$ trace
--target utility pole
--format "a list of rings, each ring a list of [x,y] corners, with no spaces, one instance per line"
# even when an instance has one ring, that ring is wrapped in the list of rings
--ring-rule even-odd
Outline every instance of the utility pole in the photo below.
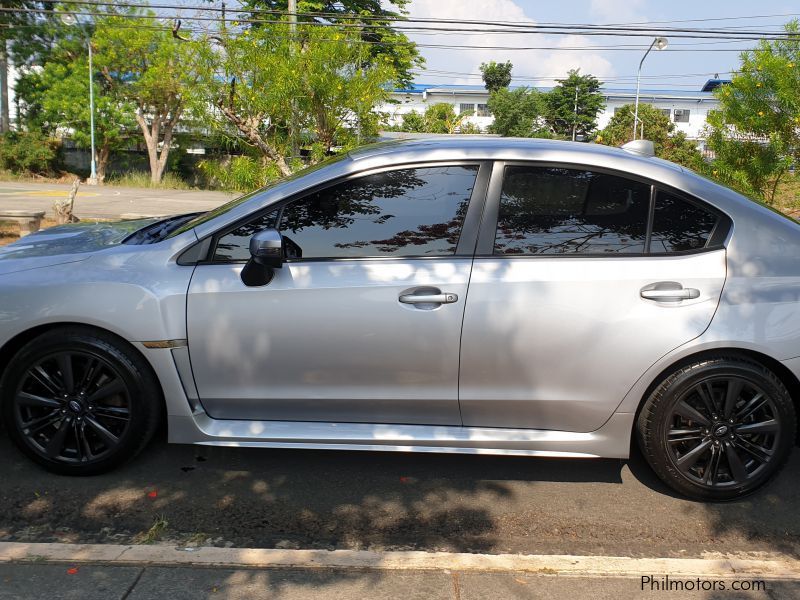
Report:
[[[10,119],[8,83],[8,74],[9,68],[7,56],[7,43],[5,39],[0,39],[0,133],[7,133],[10,129]]]
[[[578,105],[578,87],[577,83],[575,88],[574,111],[574,115],[572,133],[572,141],[576,141],[576,133],[578,113],[577,111]]]

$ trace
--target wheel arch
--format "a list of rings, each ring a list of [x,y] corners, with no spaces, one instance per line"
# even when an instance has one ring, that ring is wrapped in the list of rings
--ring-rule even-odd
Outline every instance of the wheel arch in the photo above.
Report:
[[[793,372],[778,360],[764,353],[750,349],[734,347],[721,347],[703,350],[681,357],[662,369],[651,381],[639,401],[633,422],[633,428],[632,443],[636,440],[635,430],[639,415],[647,400],[658,385],[671,373],[689,364],[713,358],[728,357],[742,357],[761,364],[772,371],[781,381],[787,389],[794,403],[797,422],[797,436],[794,444],[800,446],[800,382]]]

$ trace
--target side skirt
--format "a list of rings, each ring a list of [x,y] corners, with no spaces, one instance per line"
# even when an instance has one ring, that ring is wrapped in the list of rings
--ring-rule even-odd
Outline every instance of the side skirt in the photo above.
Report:
[[[581,457],[628,458],[634,413],[616,413],[597,431],[584,433],[540,430],[384,424],[216,420],[201,412],[190,416],[169,415],[169,442],[177,443],[241,447],[358,450],[513,455],[557,457]]]

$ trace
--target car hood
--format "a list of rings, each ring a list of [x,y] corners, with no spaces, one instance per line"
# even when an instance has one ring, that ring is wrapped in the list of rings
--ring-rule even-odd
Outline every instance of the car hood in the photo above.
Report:
[[[0,274],[78,261],[88,258],[91,253],[118,245],[131,234],[159,220],[155,218],[113,222],[68,224],[45,229],[26,236],[0,249]]]

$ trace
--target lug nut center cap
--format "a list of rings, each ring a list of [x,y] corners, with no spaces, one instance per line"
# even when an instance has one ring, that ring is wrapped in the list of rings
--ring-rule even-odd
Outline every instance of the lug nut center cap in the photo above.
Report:
[[[74,400],[70,400],[68,403],[68,408],[74,413],[78,414],[82,412],[82,406],[78,401]]]
[[[723,437],[729,434],[730,429],[728,425],[722,424],[716,425],[713,430],[714,437]]]

